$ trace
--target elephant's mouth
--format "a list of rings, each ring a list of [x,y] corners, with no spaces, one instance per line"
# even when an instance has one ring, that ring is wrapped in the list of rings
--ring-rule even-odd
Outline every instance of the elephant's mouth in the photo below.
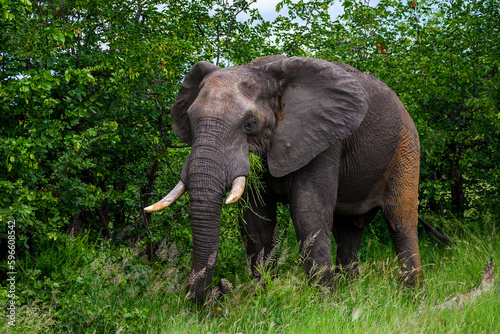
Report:
[[[180,181],[169,194],[162,199],[156,203],[143,209],[146,213],[150,213],[159,211],[171,205],[178,199],[188,190],[184,183]],[[231,189],[230,193],[227,197],[225,203],[230,204],[235,202],[239,200],[243,193],[245,188],[246,178],[245,176],[239,176],[233,180]]]

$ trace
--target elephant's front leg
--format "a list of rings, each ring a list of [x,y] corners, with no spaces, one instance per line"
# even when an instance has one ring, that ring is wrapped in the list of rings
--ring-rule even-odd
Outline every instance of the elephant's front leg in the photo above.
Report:
[[[334,211],[337,195],[338,165],[329,158],[322,157],[323,154],[333,154],[327,150],[318,156],[294,176],[293,185],[291,190],[290,207],[292,218],[300,246],[301,255],[303,259],[306,271],[311,280],[318,281],[329,286],[333,284],[332,258],[331,251],[331,233]]]
[[[264,270],[274,270],[276,265],[276,258],[272,256],[272,251],[275,246],[275,230],[277,226],[276,215],[277,200],[270,194],[268,194],[263,191],[258,196],[255,190],[247,189],[248,198],[248,202],[243,204],[243,216],[240,220],[240,227],[246,249],[251,265],[252,277],[260,279]]]
[[[333,208],[325,203],[322,205],[316,205],[317,201],[321,201],[321,195],[305,191],[304,190],[302,199],[295,199],[291,204],[291,210],[298,241],[300,244],[301,257],[304,262],[306,272],[311,281],[317,281],[330,287],[333,282],[331,247],[331,223],[333,219]]]

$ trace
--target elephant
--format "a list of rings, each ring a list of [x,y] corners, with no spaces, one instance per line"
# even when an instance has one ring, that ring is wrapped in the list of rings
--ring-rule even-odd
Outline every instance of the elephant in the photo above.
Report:
[[[245,65],[222,68],[205,61],[198,62],[188,71],[170,112],[174,131],[192,149],[183,166],[179,184],[162,200],[144,209],[148,213],[166,208],[188,190],[189,194],[193,239],[193,262],[186,289],[188,297],[201,302],[206,299],[217,260],[222,205],[227,192],[226,204],[236,202],[246,190],[248,200],[239,223],[253,275],[258,276],[258,265],[269,257],[275,245],[273,237],[277,224],[276,211],[278,202],[289,204],[290,212],[301,251],[308,255],[303,262],[307,275],[321,284],[333,285],[338,273],[357,274],[358,256],[363,231],[380,210],[387,223],[401,269],[401,279],[411,286],[416,285],[423,277],[417,233],[420,148],[417,130],[407,111],[394,92],[383,82],[346,64],[307,57],[288,57],[276,55],[258,58]],[[250,172],[249,152],[262,158],[266,167],[262,180],[263,188],[258,196],[247,189],[246,180]],[[336,264],[332,264],[331,239],[332,234],[337,245]]]

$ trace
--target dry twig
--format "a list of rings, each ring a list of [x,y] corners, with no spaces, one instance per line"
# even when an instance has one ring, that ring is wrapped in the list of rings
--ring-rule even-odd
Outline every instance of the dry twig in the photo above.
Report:
[[[492,257],[484,270],[482,279],[478,286],[477,286],[471,291],[467,293],[459,295],[449,300],[442,304],[436,306],[436,309],[442,310],[446,309],[450,309],[454,307],[463,307],[465,303],[474,300],[481,295],[491,290],[494,286],[494,260]]]

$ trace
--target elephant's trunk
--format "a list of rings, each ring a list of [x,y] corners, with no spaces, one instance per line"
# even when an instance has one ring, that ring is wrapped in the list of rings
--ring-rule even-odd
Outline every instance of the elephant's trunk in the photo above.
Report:
[[[223,200],[227,190],[232,187],[231,192],[227,199],[227,204],[237,201],[243,193],[245,182],[245,177],[249,172],[248,148],[245,136],[235,141],[228,139],[235,130],[221,120],[212,118],[198,120],[195,129],[191,153],[185,164],[181,175],[182,181],[189,191],[193,238],[193,263],[186,289],[189,298],[193,298],[200,302],[204,301],[216,266],[219,244],[220,222]]]
[[[217,159],[218,154],[214,150],[200,149],[193,148],[191,154],[187,173],[188,177],[191,215],[193,236],[193,263],[191,272],[186,289],[189,298],[193,298],[200,302],[204,300],[207,293],[216,266],[219,242],[221,210],[226,189],[226,179],[224,171],[215,163],[222,160]],[[206,155],[207,150],[211,152],[210,156]]]

